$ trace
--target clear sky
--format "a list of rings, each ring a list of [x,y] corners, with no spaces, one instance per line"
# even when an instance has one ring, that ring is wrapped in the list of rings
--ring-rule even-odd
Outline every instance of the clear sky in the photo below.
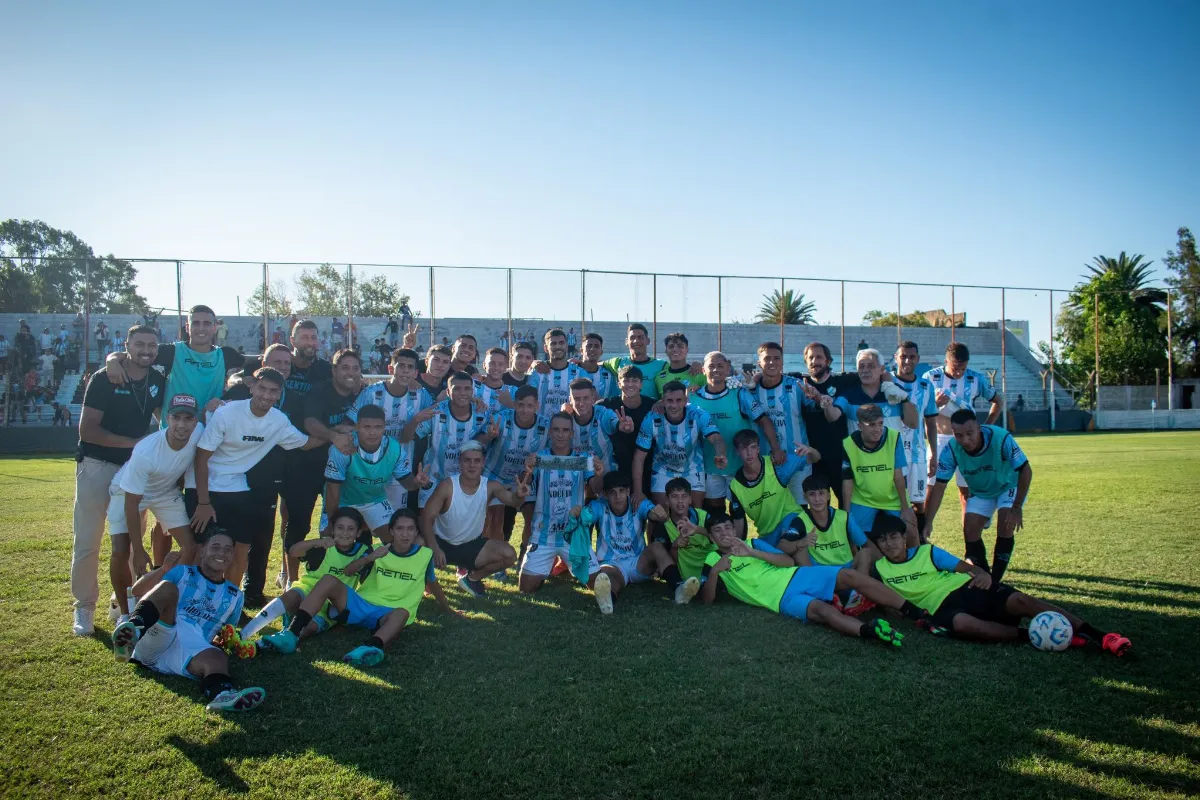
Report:
[[[3,8],[4,125],[0,129],[0,217],[36,218],[75,232],[100,252],[137,257],[487,265],[1071,287],[1091,257],[1126,250],[1160,261],[1180,224],[1200,228],[1200,190],[1195,171],[1200,133],[1200,3],[1176,2],[522,3],[10,3]],[[504,314],[504,275],[454,271],[439,275],[437,315]],[[250,293],[255,268],[185,266],[184,304],[206,301],[228,314]],[[647,318],[651,312],[649,279],[589,277],[588,313],[596,318]],[[515,313],[549,317],[548,303],[578,312],[578,278],[517,275]],[[660,319],[713,319],[715,280],[659,281]],[[724,319],[751,318],[759,296],[778,282],[728,283]],[[1048,296],[1010,292],[1009,318],[1034,317],[1034,337],[1045,338]],[[847,322],[873,307],[895,308],[895,287],[848,292]],[[174,306],[173,271],[146,268],[138,281],[154,304]],[[957,302],[977,320],[999,317],[998,293],[962,291]],[[803,284],[825,322],[840,317],[837,285]],[[949,307],[949,291],[905,289],[903,309]],[[392,271],[423,312],[430,306],[425,273]]]

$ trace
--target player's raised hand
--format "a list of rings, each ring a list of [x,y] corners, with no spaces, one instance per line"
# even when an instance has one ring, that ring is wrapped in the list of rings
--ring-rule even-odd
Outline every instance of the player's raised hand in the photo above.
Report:
[[[436,406],[430,406],[418,412],[414,417],[418,423],[422,423],[431,419],[436,415],[437,411]]]
[[[649,519],[658,522],[665,522],[669,517],[669,513],[665,507],[660,504],[656,504],[647,515]]]
[[[488,426],[486,435],[489,439],[494,441],[500,437],[501,430],[499,421],[497,419],[493,419]]]
[[[417,486],[424,489],[430,488],[433,482],[426,471],[423,463],[418,463],[417,467],[413,475],[414,481]]]
[[[947,394],[940,390],[937,390],[936,395],[935,402],[938,407],[943,407],[952,400]]]
[[[806,381],[800,381],[801,388],[805,396],[811,400],[818,401],[822,397],[828,397],[828,395],[823,395],[814,387]]]
[[[677,522],[676,527],[679,533],[678,542],[683,543],[697,531],[697,526],[688,519]]]
[[[391,546],[385,543],[380,545],[371,552],[371,560],[377,560],[385,556],[390,552]]]
[[[623,406],[618,412],[619,421],[617,429],[623,433],[632,433],[634,430],[634,420],[626,415],[624,408]]]
[[[528,496],[529,488],[529,482],[530,476],[527,471],[516,479],[515,486],[513,493],[517,498],[523,500]]]
[[[528,453],[525,458],[525,468],[526,474],[532,474],[532,471],[537,467],[537,455],[534,453]]]
[[[214,523],[218,520],[211,503],[198,504],[190,522],[190,526],[192,530],[198,533],[203,533],[209,522]]]
[[[536,360],[531,366],[531,370],[543,375],[549,374],[551,370],[550,364],[546,361],[542,360]]]
[[[751,548],[743,541],[740,539],[732,542],[729,548],[731,555],[744,556],[748,556],[752,555]]]
[[[355,452],[355,446],[352,438],[349,434],[340,432],[333,432],[330,442],[340,452],[345,455],[350,456]]]
[[[771,460],[774,466],[782,466],[787,460],[787,455],[785,451],[778,447],[776,447],[771,450]]]
[[[417,336],[419,329],[419,324],[410,324],[404,334],[402,341],[402,347],[409,349],[415,349],[417,342]]]
[[[607,471],[606,466],[603,460],[593,456],[592,459],[592,470],[595,477],[599,478],[603,478],[603,477]]]
[[[331,537],[327,536],[323,536],[317,540],[317,545],[325,549],[335,546],[335,540]]]

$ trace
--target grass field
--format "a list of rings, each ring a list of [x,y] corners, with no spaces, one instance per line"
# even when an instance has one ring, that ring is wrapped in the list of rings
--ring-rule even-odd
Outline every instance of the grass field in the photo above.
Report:
[[[70,636],[69,570],[74,463],[62,458],[0,460],[0,796],[61,797],[400,797],[617,798],[648,797],[1180,797],[1200,795],[1200,522],[1200,433],[1026,437],[1022,442],[1036,470],[1033,490],[1008,581],[1075,610],[1101,628],[1119,629],[1134,641],[1134,653],[1122,661],[1090,651],[1048,656],[1027,647],[974,645],[935,638],[913,630],[900,651],[845,638],[736,603],[675,608],[658,585],[627,590],[614,617],[602,618],[588,595],[559,579],[531,599],[506,586],[482,602],[469,599],[444,572],[443,587],[466,618],[446,618],[430,600],[383,664],[368,673],[339,663],[363,635],[342,629],[310,641],[294,656],[267,655],[237,668],[236,677],[267,688],[268,702],[253,714],[221,717],[204,712],[193,682],[158,677],[112,662],[104,614],[93,639]],[[955,553],[962,550],[950,507],[934,539]]]

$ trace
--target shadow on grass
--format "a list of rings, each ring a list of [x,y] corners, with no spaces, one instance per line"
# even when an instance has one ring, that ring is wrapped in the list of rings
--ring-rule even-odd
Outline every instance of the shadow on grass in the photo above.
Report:
[[[1181,584],[1150,580],[1124,579],[1105,576],[1100,576],[1055,572],[1050,572],[1020,568],[1014,568],[1014,573],[1079,582],[1087,582],[1131,589],[1166,592],[1194,595],[1197,591],[1197,587],[1193,585]],[[1129,600],[1134,600],[1135,596],[1129,596]]]

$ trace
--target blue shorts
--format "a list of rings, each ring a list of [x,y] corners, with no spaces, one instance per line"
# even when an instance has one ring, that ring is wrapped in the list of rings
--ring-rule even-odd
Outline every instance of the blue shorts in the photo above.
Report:
[[[377,629],[382,619],[396,609],[376,605],[365,600],[351,587],[347,587],[346,609],[339,615],[337,619],[347,625],[366,628],[372,631]]]
[[[783,536],[788,530],[792,522],[799,518],[797,513],[790,513],[784,517],[778,525],[768,535],[764,535],[760,532],[759,538],[762,539],[773,547],[778,547],[779,542]],[[803,529],[803,525],[799,526]]]
[[[835,595],[837,575],[844,568],[833,566],[798,567],[780,600],[779,613],[802,621],[807,621],[807,607],[815,600],[830,602]]]
[[[899,518],[901,515],[899,511],[881,509],[877,509],[872,507],[851,503],[849,515],[859,526],[862,530],[864,534],[869,534],[873,526],[877,514],[881,512]]]

